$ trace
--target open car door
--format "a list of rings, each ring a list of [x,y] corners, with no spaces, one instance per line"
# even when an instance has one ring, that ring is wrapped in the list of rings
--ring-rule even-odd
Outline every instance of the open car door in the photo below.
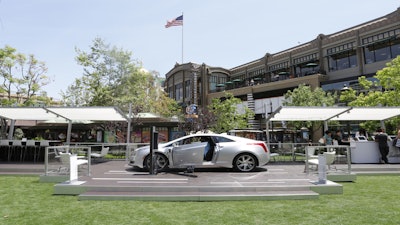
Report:
[[[174,145],[171,151],[172,163],[173,161],[173,167],[180,168],[191,166],[201,165],[203,161],[204,155],[204,150],[206,146],[207,142],[202,142],[194,140],[187,140],[185,139],[179,143],[174,144]]]

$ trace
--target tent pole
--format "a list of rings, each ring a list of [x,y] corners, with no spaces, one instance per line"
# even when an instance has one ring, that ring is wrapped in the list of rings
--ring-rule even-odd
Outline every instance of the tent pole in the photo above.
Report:
[[[8,134],[8,140],[13,140],[14,131],[15,127],[15,120],[11,120]]]
[[[269,125],[269,120],[270,116],[269,118],[267,111],[267,106],[268,105],[264,104],[265,113],[266,127],[266,132],[267,146],[269,151],[271,150],[270,145],[270,140]],[[271,112],[272,114],[272,111]]]
[[[72,120],[68,120],[68,124],[67,133],[66,145],[67,145],[69,146],[71,141],[72,125]]]
[[[386,130],[384,120],[381,120],[380,122],[380,126],[385,132],[386,134]]]
[[[129,149],[130,151],[129,144],[130,146],[131,131],[131,127],[132,111],[132,103],[130,103],[129,106],[129,117],[127,123],[128,121],[127,132],[127,136],[126,141],[127,141],[125,157],[126,161],[129,161],[130,154]]]

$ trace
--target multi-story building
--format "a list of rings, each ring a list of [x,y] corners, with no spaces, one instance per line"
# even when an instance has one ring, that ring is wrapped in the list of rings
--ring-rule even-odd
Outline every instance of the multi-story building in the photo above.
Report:
[[[220,98],[224,96],[224,90],[232,93],[255,111],[257,124],[262,125],[262,117],[282,104],[282,96],[289,90],[296,88],[300,84],[307,84],[314,88],[321,87],[327,91],[334,91],[351,86],[357,87],[358,77],[363,76],[370,78],[374,76],[378,70],[384,68],[386,63],[400,55],[400,7],[397,10],[387,15],[329,35],[320,34],[315,39],[308,42],[273,54],[267,53],[261,58],[230,69],[209,66],[205,63],[201,64],[190,63],[178,64],[166,74],[165,88],[170,97],[181,103],[183,107],[194,104],[200,107],[209,104],[213,98]]]

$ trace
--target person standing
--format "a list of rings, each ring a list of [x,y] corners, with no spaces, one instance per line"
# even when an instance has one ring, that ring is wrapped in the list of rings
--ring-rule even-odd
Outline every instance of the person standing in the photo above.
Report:
[[[338,143],[338,145],[350,145],[350,142],[346,141],[343,141],[342,134],[340,130],[337,130],[335,136],[334,134],[333,139],[337,141]]]
[[[384,131],[382,128],[378,128],[380,129],[377,129],[377,133],[375,136],[375,142],[379,143],[378,144],[379,150],[381,155],[381,159],[382,159],[384,163],[388,163],[388,159],[387,156],[389,152],[389,147],[387,142],[388,140],[388,136]]]
[[[325,130],[325,135],[323,136],[325,143],[325,145],[333,145],[333,142],[332,135],[331,131],[327,130],[326,132]]]

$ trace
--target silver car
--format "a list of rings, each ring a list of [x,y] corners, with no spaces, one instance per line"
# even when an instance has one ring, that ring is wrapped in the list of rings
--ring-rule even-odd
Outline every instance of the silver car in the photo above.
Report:
[[[205,167],[220,167],[233,168],[238,171],[245,172],[254,171],[257,166],[262,166],[268,163],[270,158],[269,150],[264,142],[240,137],[220,134],[195,134],[182,137],[166,143],[162,143],[158,145],[158,149],[154,149],[157,170],[161,171],[167,168],[185,168],[194,167],[198,168]],[[131,155],[130,160],[130,165],[136,167],[143,168],[149,171],[150,165],[150,146],[146,146],[134,150]]]

